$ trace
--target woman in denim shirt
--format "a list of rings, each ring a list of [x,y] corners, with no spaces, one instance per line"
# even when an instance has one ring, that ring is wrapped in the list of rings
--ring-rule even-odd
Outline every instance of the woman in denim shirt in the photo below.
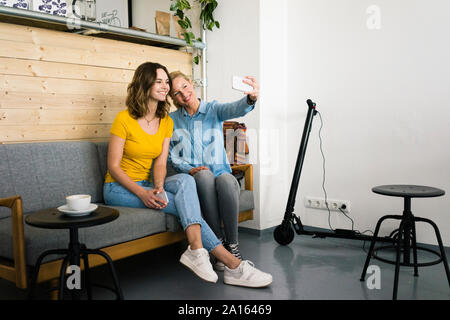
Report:
[[[253,87],[253,91],[245,93],[246,97],[231,103],[205,102],[197,98],[193,85],[189,78],[181,72],[177,71],[171,73],[172,87],[170,94],[178,110],[169,114],[174,122],[174,133],[171,140],[169,156],[169,160],[176,171],[190,174],[195,178],[202,211],[205,219],[214,232],[228,250],[242,261],[238,246],[238,220],[240,187],[232,172],[224,147],[223,128],[223,122],[230,119],[241,117],[254,109],[259,92],[258,82],[252,77],[246,77],[244,82]],[[216,261],[214,265],[216,270],[224,270],[223,262]]]

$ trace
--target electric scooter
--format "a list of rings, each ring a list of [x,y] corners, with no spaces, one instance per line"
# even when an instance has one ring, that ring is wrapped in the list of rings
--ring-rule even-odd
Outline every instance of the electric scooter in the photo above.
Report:
[[[307,101],[308,109],[301,142],[290,190],[287,204],[283,220],[281,224],[274,229],[274,239],[281,245],[287,245],[293,241],[294,237],[294,230],[299,235],[309,235],[315,238],[324,238],[329,237],[350,239],[371,241],[374,237],[358,233],[353,230],[341,229],[337,229],[330,231],[320,231],[308,230],[302,225],[300,217],[296,216],[294,213],[295,200],[297,193],[300,177],[312,124],[314,116],[317,114],[316,103],[315,103],[309,99]],[[377,237],[375,240],[385,242],[393,242],[396,240],[391,237]]]

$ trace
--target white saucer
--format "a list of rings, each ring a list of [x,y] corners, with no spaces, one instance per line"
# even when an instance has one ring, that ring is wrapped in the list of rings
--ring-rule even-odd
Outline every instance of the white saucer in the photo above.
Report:
[[[98,208],[99,207],[95,204],[93,204],[91,203],[87,209],[78,211],[70,210],[67,205],[63,205],[57,208],[60,211],[69,216],[73,216],[76,217],[89,215],[92,212]]]

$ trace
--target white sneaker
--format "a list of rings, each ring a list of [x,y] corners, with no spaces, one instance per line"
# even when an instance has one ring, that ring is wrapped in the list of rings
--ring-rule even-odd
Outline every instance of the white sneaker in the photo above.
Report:
[[[183,253],[179,260],[182,264],[186,266],[198,276],[202,279],[206,281],[215,283],[218,279],[218,275],[214,271],[209,259],[209,254],[207,250],[203,248],[193,250],[188,246],[187,250]]]
[[[227,284],[240,286],[251,287],[264,287],[270,285],[272,282],[272,275],[261,271],[254,267],[254,264],[250,261],[244,259],[236,269],[230,269],[225,266],[224,275],[224,283]]]

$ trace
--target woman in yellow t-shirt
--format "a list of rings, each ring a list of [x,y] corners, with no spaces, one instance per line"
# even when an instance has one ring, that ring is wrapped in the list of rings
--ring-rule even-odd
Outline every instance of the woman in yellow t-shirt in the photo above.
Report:
[[[167,97],[171,87],[171,82],[167,68],[157,63],[146,62],[138,67],[131,82],[128,86],[128,92],[126,101],[127,109],[120,112],[113,122],[107,160],[108,170],[105,180],[104,189],[105,203],[109,205],[158,209],[176,216],[186,233],[189,245],[179,260],[199,277],[210,282],[216,282],[218,278],[209,260],[209,252],[225,264],[237,280],[231,284],[256,287],[269,285],[263,281],[243,282],[238,280],[251,278],[257,280],[258,274],[252,276],[253,269],[241,266],[240,260],[228,252],[202,217],[194,178],[188,174],[177,174],[166,179],[166,166],[173,127],[173,120],[168,116],[169,107]],[[163,201],[157,194],[167,194],[168,201]],[[150,170],[153,163],[153,180],[150,176]]]

